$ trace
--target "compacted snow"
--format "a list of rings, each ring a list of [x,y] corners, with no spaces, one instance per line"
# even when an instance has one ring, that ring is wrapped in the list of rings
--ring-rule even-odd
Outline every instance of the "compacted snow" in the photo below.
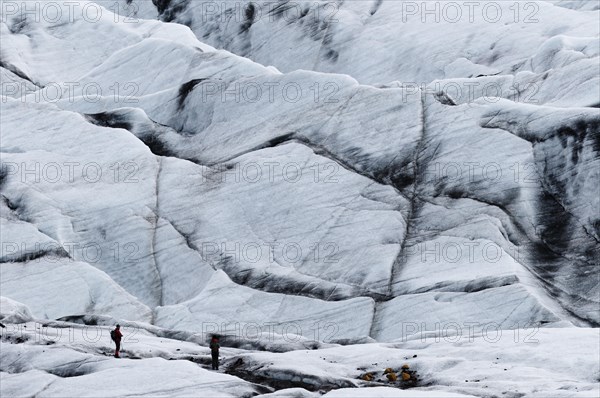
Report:
[[[483,2],[469,20],[468,7],[459,21],[449,21],[446,2],[429,2],[434,14],[424,13],[425,3],[392,1],[313,1],[267,3],[128,0],[46,4],[32,1],[2,2],[0,27],[1,49],[0,298],[0,396],[249,396],[338,397],[599,396],[600,256],[600,12],[594,1]],[[110,358],[109,328],[118,322],[127,326],[123,359]],[[214,333],[223,335],[221,372],[211,372],[207,338]],[[419,377],[391,383],[383,372],[387,367],[399,374],[404,363]],[[497,21],[479,8],[499,12]]]

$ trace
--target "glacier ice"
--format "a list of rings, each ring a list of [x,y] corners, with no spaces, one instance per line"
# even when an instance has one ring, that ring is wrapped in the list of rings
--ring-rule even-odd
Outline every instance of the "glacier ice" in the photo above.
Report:
[[[480,18],[449,23],[407,14],[406,1],[282,2],[260,10],[234,1],[85,1],[54,19],[22,17],[20,6],[34,9],[36,2],[10,2],[2,7],[0,70],[2,84],[0,202],[0,321],[4,323],[0,371],[2,395],[94,395],[94,389],[115,376],[123,386],[105,392],[109,395],[188,395],[195,391],[233,396],[259,394],[319,396],[318,384],[340,389],[324,396],[338,396],[361,384],[356,368],[394,357],[397,347],[432,351],[429,362],[418,359],[432,387],[424,393],[480,395],[483,387],[462,385],[464,379],[490,379],[489,387],[498,393],[509,389],[536,396],[558,391],[565,396],[598,392],[597,364],[583,359],[585,342],[597,351],[600,296],[598,261],[600,257],[600,135],[599,10],[592,2],[569,0],[531,2],[537,22],[514,21],[515,3],[496,3],[505,19],[496,24]],[[137,326],[144,337],[129,354],[142,359],[130,367],[101,356],[110,341],[48,344],[16,337],[22,325],[81,331],[97,324],[101,331],[117,321]],[[202,368],[207,330],[229,335],[253,329],[261,338],[243,338],[226,351],[231,375],[214,375]],[[490,325],[510,336],[532,328],[545,338],[524,369],[518,368],[522,346],[485,341]],[[508,369],[515,365],[526,382],[506,381],[497,370],[486,372],[461,360],[464,353],[485,362],[499,349],[509,352]],[[570,378],[534,391],[556,375],[546,350],[565,350]],[[421,339],[468,331],[478,336],[474,345],[430,344]],[[82,9],[106,6],[92,24]],[[160,372],[195,381],[165,383]],[[402,396],[400,391],[372,389],[373,396]],[[180,342],[190,358],[171,361]],[[326,366],[317,357],[327,349],[334,358]],[[563,338],[574,351],[557,346]],[[276,334],[263,341],[265,329]]]

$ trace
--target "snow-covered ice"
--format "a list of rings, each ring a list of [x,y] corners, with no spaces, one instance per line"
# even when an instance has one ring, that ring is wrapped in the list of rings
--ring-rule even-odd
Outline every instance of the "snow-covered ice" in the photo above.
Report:
[[[1,382],[3,394],[10,396],[70,396],[76,392],[78,396],[121,396],[127,394],[157,396],[248,396],[253,395],[315,397],[333,389],[324,396],[337,397],[466,397],[516,395],[523,394],[534,397],[594,397],[599,393],[597,357],[600,353],[598,329],[585,328],[547,328],[525,331],[504,331],[494,338],[476,333],[458,338],[426,338],[386,344],[377,343],[343,346],[330,346],[315,350],[296,350],[278,353],[249,351],[235,348],[223,348],[221,355],[225,372],[215,373],[207,370],[210,362],[210,349],[192,342],[163,337],[141,328],[124,327],[123,359],[112,359],[107,326],[80,325],[75,323],[30,321],[2,328],[2,349]],[[398,371],[405,364],[419,376],[422,386],[402,391],[383,377],[383,370],[389,368]],[[367,373],[376,374],[376,379],[370,382],[363,381],[362,376]]]
[[[425,3],[384,0],[275,2],[119,0],[45,6],[36,1],[2,2],[0,29],[1,49],[0,292],[0,396],[118,396],[467,397],[472,396],[595,397],[599,395],[600,257],[600,8],[595,1],[482,2],[470,22],[467,8],[458,22],[423,14]],[[223,335],[222,372],[211,372],[206,338],[213,332]],[[382,372],[389,367],[398,372],[405,362],[420,375],[415,385],[388,382]],[[112,359],[108,329],[118,322],[125,326],[124,359]],[[494,8],[502,18],[493,22],[480,9]],[[447,2],[429,2],[433,10],[448,10]],[[101,11],[91,21],[89,10]]]

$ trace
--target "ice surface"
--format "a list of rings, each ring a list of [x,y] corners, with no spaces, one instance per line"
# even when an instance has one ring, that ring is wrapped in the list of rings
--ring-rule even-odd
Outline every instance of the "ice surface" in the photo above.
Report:
[[[201,294],[190,301],[171,306],[157,308],[155,323],[159,326],[170,329],[205,330],[212,324],[218,325],[221,330],[233,332],[237,330],[247,330],[247,335],[252,335],[267,323],[276,334],[290,334],[291,341],[296,339],[295,335],[300,335],[315,340],[332,340],[333,335],[337,339],[369,336],[374,308],[373,300],[365,297],[333,302],[329,302],[290,295],[259,292],[250,288],[234,284],[222,271],[218,271],[213,276]],[[337,328],[327,332],[321,331],[323,336],[319,339],[319,323],[323,319]]]
[[[10,8],[2,8],[0,74],[2,81],[0,204],[0,321],[7,324],[0,354],[0,393],[7,396],[182,395],[248,396],[255,394],[307,397],[326,396],[408,396],[385,381],[371,388],[359,378],[366,372],[401,366],[407,357],[423,377],[415,395],[438,396],[597,396],[600,286],[597,275],[600,246],[598,12],[594,4],[578,1],[532,2],[538,23],[503,21],[422,22],[420,15],[402,15],[402,1],[303,2],[304,17],[285,20],[286,5],[254,23],[220,18],[236,2],[223,2],[208,20],[201,14],[208,1],[135,1],[77,3],[74,19],[22,18]],[[47,330],[87,330],[96,323],[106,336],[100,340],[47,343],[15,334],[42,327],[33,320],[52,326]],[[126,360],[109,359],[108,327],[117,322],[139,328],[139,342],[125,342]],[[225,376],[208,372],[207,331],[222,333]],[[90,24],[80,11],[97,3],[112,9]],[[510,2],[500,2],[504,17],[513,16]],[[328,10],[336,10],[337,23],[324,20]],[[300,87],[298,99],[281,87]],[[496,329],[507,339],[489,342]],[[257,86],[264,90],[259,98],[248,97]],[[475,342],[462,341],[472,331]]]
[[[548,328],[514,331],[438,339],[430,337],[391,344],[378,343],[333,347],[316,350],[299,350],[282,353],[256,352],[224,347],[221,351],[223,374],[206,370],[210,363],[210,351],[207,346],[158,336],[150,332],[125,326],[122,359],[112,359],[108,335],[109,327],[59,323],[52,325],[34,322],[18,325],[11,324],[1,330],[0,371],[2,394],[15,395],[61,396],[73,391],[84,396],[117,396],[133,392],[137,395],[166,396],[240,396],[278,392],[269,396],[316,397],[336,386],[346,387],[328,396],[371,397],[388,396],[467,396],[500,395],[506,391],[537,397],[597,396],[599,391],[597,358],[600,353],[598,330],[587,328]],[[379,381],[387,367],[397,371],[405,364],[418,375],[423,385],[409,390],[400,390],[385,380]],[[378,379],[369,383],[360,379],[366,373],[376,374]],[[252,380],[268,380],[264,387],[238,377],[242,374]],[[359,389],[347,389],[351,386],[364,387]]]
[[[0,320],[7,323],[21,323],[33,321],[33,317],[29,308],[23,304],[5,297],[0,297]]]
[[[541,91],[550,90],[556,95],[569,98],[571,102],[560,106],[570,106],[575,101],[587,106],[596,98],[581,93],[598,93],[599,81],[597,73],[598,54],[598,2],[578,0],[541,1],[529,3],[481,2],[470,6],[463,3],[448,5],[442,2],[429,5],[396,1],[370,1],[330,2],[322,0],[255,5],[251,8],[234,1],[216,3],[208,1],[164,1],[158,10],[160,19],[187,24],[204,42],[251,59],[264,65],[273,65],[285,72],[301,69],[351,75],[362,83],[370,84],[397,81],[424,86],[437,79],[467,78],[494,75],[509,77],[532,73]]]

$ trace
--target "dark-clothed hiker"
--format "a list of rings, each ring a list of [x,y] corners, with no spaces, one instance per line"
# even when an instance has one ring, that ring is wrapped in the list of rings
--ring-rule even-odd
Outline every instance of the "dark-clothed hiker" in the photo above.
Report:
[[[212,369],[214,370],[218,370],[219,366],[219,352],[220,346],[218,337],[214,336],[213,335],[210,345],[212,360]]]
[[[120,352],[121,340],[123,336],[120,330],[120,326],[121,325],[117,324],[115,329],[111,331],[111,338],[115,343],[116,347],[114,357],[116,358],[120,358]]]

